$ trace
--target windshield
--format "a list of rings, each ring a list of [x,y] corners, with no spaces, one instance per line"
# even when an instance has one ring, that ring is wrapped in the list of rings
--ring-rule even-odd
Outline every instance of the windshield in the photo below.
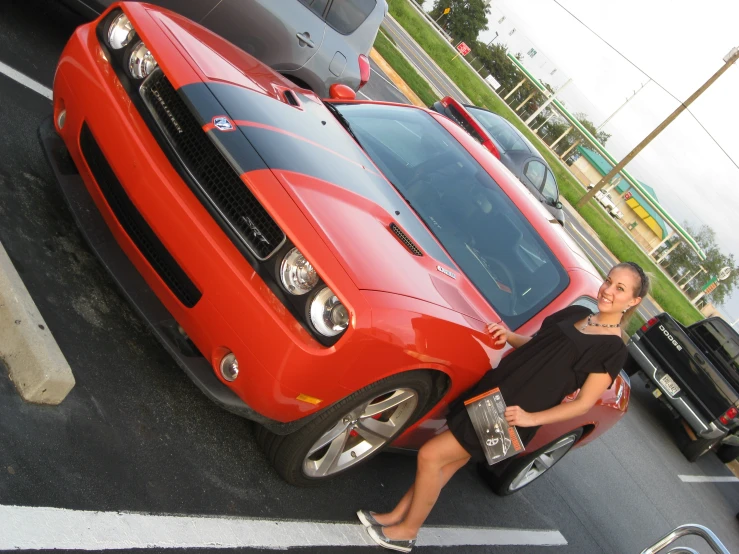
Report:
[[[528,221],[493,179],[454,137],[430,115],[420,110],[391,106],[354,104],[337,106],[350,125],[360,144],[436,236],[459,267],[485,297],[508,326],[515,329],[539,312],[568,285],[568,277],[562,266]]]
[[[467,109],[495,140],[503,151],[531,151],[526,141],[520,137],[516,131],[504,120],[500,117],[485,110],[466,105]]]

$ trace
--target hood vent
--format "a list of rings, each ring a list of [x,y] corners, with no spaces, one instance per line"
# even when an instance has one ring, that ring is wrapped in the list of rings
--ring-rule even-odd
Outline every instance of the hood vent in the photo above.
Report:
[[[423,253],[420,249],[405,233],[402,229],[393,222],[391,222],[389,226],[390,230],[394,233],[399,240],[413,255],[418,256],[423,256]]]
[[[283,92],[283,96],[286,102],[289,104],[293,106],[299,106],[300,104],[298,100],[292,91],[288,90],[287,90]]]

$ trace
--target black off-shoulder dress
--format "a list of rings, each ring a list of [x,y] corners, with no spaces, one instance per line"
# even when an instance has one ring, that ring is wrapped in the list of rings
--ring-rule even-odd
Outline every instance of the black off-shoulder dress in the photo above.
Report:
[[[567,396],[582,386],[590,373],[608,373],[614,380],[619,373],[627,357],[627,350],[621,338],[615,335],[595,335],[582,333],[573,325],[593,312],[583,306],[570,306],[545,318],[539,333],[523,346],[513,351],[501,361],[497,367],[487,372],[476,387],[452,404],[447,420],[449,429],[462,446],[470,453],[475,461],[484,461],[484,454],[464,405],[464,401],[499,386],[507,406],[519,406],[528,412],[537,412],[556,406]],[[524,446],[532,439],[539,427],[517,427]]]

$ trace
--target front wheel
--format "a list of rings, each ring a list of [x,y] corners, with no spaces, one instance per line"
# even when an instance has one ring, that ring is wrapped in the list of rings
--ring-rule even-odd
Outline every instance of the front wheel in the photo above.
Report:
[[[432,377],[426,371],[413,371],[392,376],[372,384],[327,408],[325,412],[296,432],[289,435],[276,435],[261,427],[257,427],[257,440],[264,450],[267,457],[281,477],[291,484],[302,486],[316,486],[365,462],[378,453],[427,410],[433,387]]]
[[[716,452],[719,459],[724,463],[728,463],[738,458],[739,458],[739,446],[735,446],[729,445],[724,444],[719,447]]]
[[[583,429],[579,428],[569,432],[539,449],[538,450],[515,459],[505,469],[502,474],[498,475],[491,471],[484,470],[479,472],[498,496],[506,496],[517,492],[537,479],[549,470],[564,457],[577,442],[583,434]]]

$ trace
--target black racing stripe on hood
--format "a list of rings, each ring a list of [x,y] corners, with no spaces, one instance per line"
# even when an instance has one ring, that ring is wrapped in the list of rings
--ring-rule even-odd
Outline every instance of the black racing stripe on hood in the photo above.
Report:
[[[251,171],[267,169],[267,164],[241,132],[222,132],[215,130],[208,133],[210,138],[237,171],[241,174]],[[226,111],[207,87],[202,84],[184,86],[178,91],[180,96],[186,104],[201,129],[206,124],[212,122],[213,118],[222,115],[226,115]]]
[[[379,172],[370,159],[328,110],[322,105],[294,90],[301,103],[301,110],[265,95],[230,84],[211,82],[206,85],[202,84],[185,85],[180,91],[200,115],[204,123],[209,123],[216,115],[227,115],[234,121],[246,121],[272,128],[248,125],[239,126],[240,130],[268,167],[307,175],[339,186],[360,195],[385,209],[427,254],[449,267],[457,267],[415,213],[407,205],[397,191]],[[211,131],[211,136],[230,135],[235,133]]]

